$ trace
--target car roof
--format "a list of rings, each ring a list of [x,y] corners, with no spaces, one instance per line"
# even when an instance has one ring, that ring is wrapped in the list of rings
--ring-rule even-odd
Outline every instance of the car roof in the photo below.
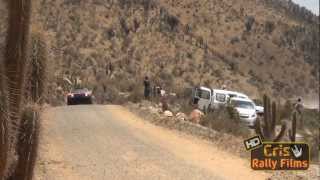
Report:
[[[79,92],[90,91],[86,88],[76,88],[78,89],[73,89],[72,92]]]
[[[236,92],[238,96],[240,96],[248,98],[248,96],[247,95],[242,93]]]
[[[248,96],[242,93],[237,92],[233,91],[225,90],[217,89],[213,89],[214,92],[222,93],[227,94],[233,94],[238,96],[242,96],[248,98]]]
[[[225,94],[229,94],[233,92],[231,91],[223,90],[219,89],[213,89],[214,92],[222,93]]]
[[[230,95],[230,94],[235,95],[239,98],[244,99],[248,99],[250,98],[246,95],[245,94],[233,91],[218,89],[212,89],[215,93],[227,94]],[[198,87],[203,90],[210,91],[211,91],[211,89],[206,87],[202,86]]]
[[[203,90],[210,91],[212,90],[206,87],[201,86],[200,89]]]
[[[239,101],[250,102],[254,103],[251,99],[245,98],[233,97],[232,99],[231,97],[231,102],[232,100]]]

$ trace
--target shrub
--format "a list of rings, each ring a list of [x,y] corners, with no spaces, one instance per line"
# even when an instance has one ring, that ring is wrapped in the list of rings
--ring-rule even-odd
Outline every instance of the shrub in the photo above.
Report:
[[[319,110],[313,109],[304,109],[303,112],[303,118],[305,127],[306,127],[312,130],[318,130],[320,127],[319,117],[320,113],[319,115]]]
[[[156,1],[152,0],[118,0],[118,5],[119,3],[120,8],[124,9],[126,8],[130,8],[134,6],[141,6],[143,7],[145,11],[149,11],[149,10],[154,8],[156,5]]]
[[[233,134],[234,135],[238,136],[247,137],[249,133],[249,131],[247,127],[241,123],[238,113],[232,106],[229,106],[225,107],[221,107],[212,112],[209,112],[204,118],[201,124],[205,126],[220,132]]]
[[[128,79],[124,80],[124,78],[122,81],[118,82],[119,90],[122,92],[130,92],[134,90],[135,88],[136,85],[137,87],[137,82],[133,80]]]
[[[166,72],[161,72],[159,75],[160,79],[165,82],[166,86],[169,87],[172,85],[174,79],[173,74]]]
[[[245,25],[247,33],[248,32],[250,32],[255,21],[255,18],[252,16],[247,16],[245,20]]]
[[[160,10],[160,15],[161,19],[160,28],[162,31],[166,31],[171,32],[177,31],[178,25],[180,24],[180,20],[177,17],[170,14],[169,13],[166,9],[162,7]]]
[[[320,144],[318,135],[315,133],[311,136],[306,138],[306,142],[309,144],[310,148],[310,155],[311,161],[315,162],[319,162],[320,159],[319,154],[319,148],[318,150],[319,144]]]
[[[149,10],[154,8],[156,6],[156,2],[153,0],[140,0],[140,4],[143,6],[145,11],[149,11]]]
[[[143,93],[143,89],[142,86],[135,86],[135,88],[130,92],[130,96],[129,94],[128,100],[134,103],[137,103],[141,101],[144,97]]]
[[[235,44],[240,42],[240,38],[238,36],[234,36],[236,37],[231,38],[230,42],[231,44]]]
[[[130,30],[124,17],[120,17],[119,20],[121,30],[124,37],[128,36],[128,35],[130,32]]]
[[[275,27],[275,26],[274,22],[268,21],[266,21],[265,26],[265,32],[269,33],[270,34],[274,31]]]

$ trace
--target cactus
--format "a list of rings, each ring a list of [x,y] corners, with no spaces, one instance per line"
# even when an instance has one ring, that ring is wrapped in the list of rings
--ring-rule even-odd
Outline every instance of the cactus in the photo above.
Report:
[[[4,170],[6,166],[7,162],[8,140],[8,101],[6,80],[4,74],[4,69],[3,62],[0,62],[0,177],[4,177]]]
[[[8,83],[9,109],[10,113],[9,112],[10,120],[16,124],[20,124],[18,122],[20,118],[21,110],[22,97],[25,83],[25,77],[27,64],[27,55],[29,28],[30,23],[31,5],[31,0],[12,0],[8,2],[9,4],[9,26],[7,39],[6,58],[5,60],[6,76]]]
[[[31,101],[35,103],[43,103],[44,101],[44,94],[46,90],[47,68],[47,47],[44,36],[43,36],[41,32],[37,31],[33,31],[31,37],[31,45],[30,62],[29,71],[27,77],[28,77],[27,92],[27,96],[30,97]]]
[[[24,106],[21,116],[21,121],[20,130],[18,136],[18,146],[16,152],[19,158],[14,172],[9,179],[13,179],[30,180],[32,179],[33,171],[33,164],[35,161],[36,152],[38,137],[38,128],[39,115],[40,107],[36,104],[29,104]]]
[[[23,114],[23,102],[26,89],[26,80],[29,76],[26,72],[30,72],[30,78],[28,79],[31,85],[32,99],[35,102],[39,102],[41,96],[45,90],[46,58],[47,54],[45,44],[45,42],[40,34],[36,34],[33,38],[33,49],[37,49],[37,53],[33,52],[31,58],[28,58],[29,42],[29,35],[32,0],[10,0],[12,1],[7,1],[9,14],[7,36],[6,41],[5,60],[0,62],[0,145],[0,177],[6,179],[22,179],[20,178],[15,178],[19,176],[24,177],[23,170],[30,165],[23,159],[27,158],[23,156],[24,150],[18,145],[25,143],[20,141],[24,139],[18,139],[25,135],[21,118]],[[23,144],[30,148],[30,144]],[[32,60],[31,65],[30,65],[29,60]],[[32,66],[32,70],[28,70]]]
[[[6,2],[8,3],[8,13],[9,11],[8,26],[6,44],[5,59],[1,67],[3,71],[1,75],[1,81],[5,81],[5,83],[1,83],[1,89],[2,93],[7,91],[7,95],[4,95],[4,107],[6,110],[0,114],[0,121],[2,126],[1,128],[6,132],[1,132],[2,136],[4,133],[4,145],[1,144],[1,148],[4,148],[1,155],[0,177],[8,178],[15,165],[16,160],[15,153],[17,140],[17,136],[20,125],[22,105],[22,101],[24,93],[25,75],[27,64],[27,53],[31,8],[31,0],[11,0]]]
[[[264,140],[277,142],[278,141],[282,139],[285,133],[286,129],[287,128],[286,123],[282,122],[280,133],[278,135],[274,134],[276,133],[275,131],[277,119],[277,107],[275,102],[270,103],[272,102],[271,101],[269,97],[265,95],[263,99],[264,105],[264,114],[263,121],[264,119],[264,124],[262,125],[259,118],[256,120],[255,129],[256,133]]]
[[[289,131],[289,137],[292,142],[295,142],[296,138],[296,131],[297,125],[296,127],[297,121],[297,112],[294,112],[292,116],[292,120],[291,121],[292,125],[290,130]]]

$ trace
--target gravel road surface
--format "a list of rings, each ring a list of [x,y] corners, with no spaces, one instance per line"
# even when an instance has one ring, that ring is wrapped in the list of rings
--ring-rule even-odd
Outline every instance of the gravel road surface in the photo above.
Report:
[[[208,142],[197,138],[174,131],[155,126],[141,119],[120,106],[103,106],[94,105],[90,106],[76,106],[49,108],[43,113],[40,134],[40,141],[35,171],[34,179],[39,180],[176,180],[189,180],[224,179],[228,180],[232,179],[239,180],[243,179],[247,180],[252,179],[266,179],[268,174],[252,171],[248,160],[244,160],[229,153],[222,151]]]

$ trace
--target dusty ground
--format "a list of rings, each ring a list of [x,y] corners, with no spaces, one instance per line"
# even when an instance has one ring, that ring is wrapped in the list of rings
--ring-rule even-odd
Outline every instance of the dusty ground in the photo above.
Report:
[[[221,179],[266,179],[269,175],[262,172],[255,172],[250,169],[248,161],[235,156],[218,149],[206,141],[155,126],[142,120],[125,109],[119,106],[76,106],[70,107],[49,108],[44,114],[41,130],[39,156],[36,164],[35,177],[36,180],[54,180],[58,179],[69,180],[94,179],[102,180],[109,179]]]

